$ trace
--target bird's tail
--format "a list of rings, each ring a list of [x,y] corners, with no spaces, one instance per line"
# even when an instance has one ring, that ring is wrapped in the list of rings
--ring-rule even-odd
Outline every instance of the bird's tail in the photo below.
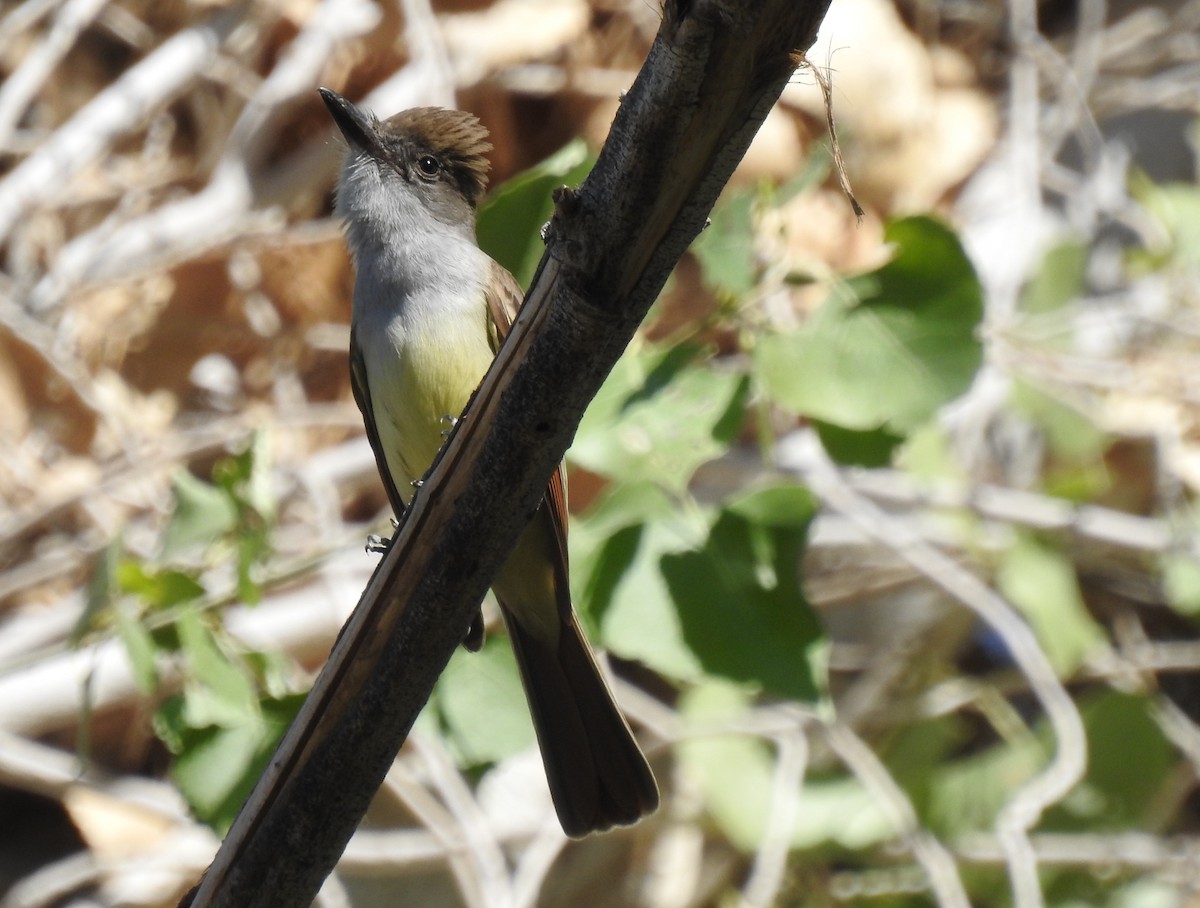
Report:
[[[564,831],[573,838],[635,822],[658,807],[659,795],[655,779],[629,727],[617,706],[573,613],[561,623],[556,645],[522,627],[505,607],[504,612],[533,719],[553,801]]]

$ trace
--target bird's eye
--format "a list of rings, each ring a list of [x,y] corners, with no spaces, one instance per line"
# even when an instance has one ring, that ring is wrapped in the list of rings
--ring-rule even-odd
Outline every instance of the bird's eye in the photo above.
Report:
[[[440,169],[440,162],[434,157],[429,155],[425,155],[418,158],[417,165],[419,170],[423,176],[430,177],[436,176]]]

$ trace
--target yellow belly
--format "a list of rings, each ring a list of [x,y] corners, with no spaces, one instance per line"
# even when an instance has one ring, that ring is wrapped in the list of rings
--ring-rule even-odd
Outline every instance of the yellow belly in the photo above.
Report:
[[[412,499],[413,484],[424,476],[444,442],[450,423],[445,417],[459,417],[494,357],[488,342],[481,312],[477,323],[450,324],[442,321],[427,330],[402,332],[399,325],[373,341],[375,355],[367,357],[368,376],[376,425],[398,492],[406,503]]]
[[[414,482],[422,480],[443,444],[450,426],[445,417],[459,417],[492,361],[493,357],[483,311],[478,319],[444,317],[422,332],[396,321],[385,331],[361,335],[364,352],[376,427],[397,491],[406,504],[412,501]],[[555,586],[554,554],[557,546],[547,512],[537,514],[495,580],[494,590],[527,632],[550,643],[557,640],[560,619]]]

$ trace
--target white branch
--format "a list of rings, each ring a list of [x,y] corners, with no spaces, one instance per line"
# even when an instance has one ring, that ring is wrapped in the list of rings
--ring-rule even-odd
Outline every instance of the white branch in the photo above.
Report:
[[[1036,859],[1029,841],[1029,832],[1045,809],[1063,798],[1082,777],[1087,763],[1086,739],[1081,717],[1029,626],[1001,596],[962,566],[927,543],[908,527],[853,490],[828,458],[813,432],[802,432],[780,444],[780,460],[802,470],[808,484],[823,503],[857,523],[863,532],[888,548],[977,615],[997,633],[1042,705],[1057,741],[1057,751],[1044,771],[1015,792],[997,819],[997,835],[1004,847],[1016,906],[1034,908],[1042,902]]]
[[[907,796],[870,748],[847,726],[841,723],[820,724],[831,748],[875,798],[878,805],[901,831],[914,856],[923,868],[941,908],[970,908],[970,903],[953,857],[941,842],[920,827],[915,811]]]
[[[222,41],[235,22],[231,12],[216,15],[211,21],[179,32],[123,74],[50,135],[45,143],[0,181],[0,241],[6,239],[19,220],[33,208],[61,199],[74,176],[109,150],[112,144],[138,127],[155,110],[179,94],[213,64]]]
[[[31,101],[74,44],[81,32],[88,27],[109,0],[69,0],[61,10],[50,33],[33,47],[17,69],[0,84],[0,147],[6,146],[11,139],[11,135]]]
[[[74,238],[60,253],[51,272],[41,279],[31,295],[36,310],[56,305],[68,291],[82,283],[103,281],[160,266],[164,261],[181,260],[247,233],[276,231],[283,224],[282,211],[257,211],[256,164],[275,137],[270,127],[281,110],[316,83],[338,43],[368,31],[378,21],[378,9],[366,0],[323,0],[281,61],[263,81],[233,127],[225,150],[206,188],[195,195],[114,228],[103,226]]]
[[[787,859],[798,814],[799,796],[808,762],[808,742],[802,729],[775,738],[777,754],[772,783],[772,795],[764,832],[742,892],[741,903],[746,908],[757,908],[775,905],[784,881]]]

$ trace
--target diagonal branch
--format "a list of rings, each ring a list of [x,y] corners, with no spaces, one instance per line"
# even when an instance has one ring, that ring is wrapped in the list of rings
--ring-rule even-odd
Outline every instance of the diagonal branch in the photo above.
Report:
[[[634,333],[679,257],[702,228],[713,203],[817,32],[829,0],[675,0],[666,4],[660,30],[640,76],[624,99],[593,172],[577,192],[560,191],[542,264],[511,335],[414,501],[301,712],[235,823],[195,897],[193,905],[307,905],[333,867],[500,565],[538,503],[590,400]]]

